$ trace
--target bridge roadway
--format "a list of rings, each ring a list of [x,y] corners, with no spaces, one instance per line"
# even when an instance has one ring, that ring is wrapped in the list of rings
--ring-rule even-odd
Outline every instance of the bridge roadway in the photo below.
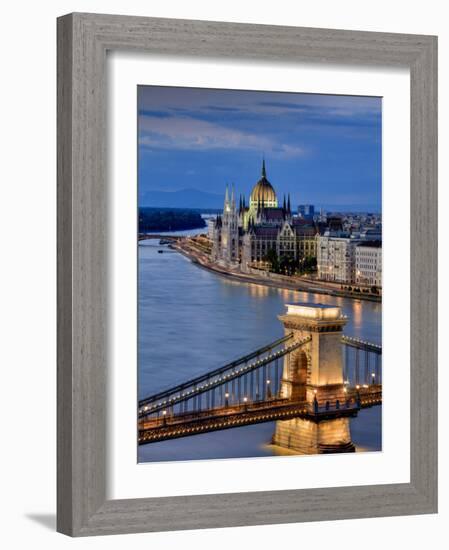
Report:
[[[182,413],[174,415],[166,414],[156,418],[148,418],[139,422],[139,433],[138,440],[139,444],[144,444],[225,429],[233,428],[251,424],[296,418],[304,418],[314,421],[318,421],[345,416],[355,416],[361,408],[365,408],[381,404],[382,400],[382,386],[373,384],[369,386],[366,385],[357,389],[352,387],[347,390],[348,402],[341,404],[338,409],[334,403],[327,408],[322,406],[318,411],[311,409],[310,405],[304,401],[292,401],[288,399],[273,398],[265,401],[251,402],[246,402],[231,406],[192,412]]]

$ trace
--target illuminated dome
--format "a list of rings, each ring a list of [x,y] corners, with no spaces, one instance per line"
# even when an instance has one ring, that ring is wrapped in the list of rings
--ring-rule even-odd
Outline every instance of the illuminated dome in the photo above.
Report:
[[[258,204],[262,205],[262,204],[266,207],[277,207],[278,205],[276,194],[274,189],[272,185],[266,177],[265,161],[263,159],[261,179],[257,182],[252,191],[250,197],[250,207],[252,206],[257,208]]]

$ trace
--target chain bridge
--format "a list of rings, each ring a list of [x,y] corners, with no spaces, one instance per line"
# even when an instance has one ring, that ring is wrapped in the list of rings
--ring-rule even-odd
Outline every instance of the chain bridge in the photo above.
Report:
[[[382,391],[381,346],[341,333],[347,319],[339,307],[319,304],[287,304],[287,314],[278,317],[284,326],[284,336],[230,363],[140,400],[138,406],[138,442],[144,444],[257,423],[277,421],[272,443],[301,452],[346,452],[354,450],[349,431],[349,417],[357,415],[361,408],[382,404]]]

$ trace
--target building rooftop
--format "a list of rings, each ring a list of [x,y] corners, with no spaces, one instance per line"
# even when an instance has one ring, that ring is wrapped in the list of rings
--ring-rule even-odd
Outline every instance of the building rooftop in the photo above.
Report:
[[[307,236],[314,237],[317,233],[317,229],[313,226],[294,226],[294,229],[297,236]]]
[[[265,160],[263,160],[261,177],[255,185],[252,190],[250,196],[250,204],[268,204],[272,202],[277,203],[277,199],[275,191],[272,185],[268,180],[266,176]]]
[[[368,241],[363,241],[357,244],[357,247],[364,247],[377,248],[381,248],[382,246],[382,241],[378,240],[371,240],[373,241],[366,240]]]
[[[279,227],[267,226],[255,226],[252,231],[256,236],[257,237],[277,237],[279,231]]]
[[[262,217],[268,220],[283,220],[285,216],[285,214],[282,208],[272,207],[265,207],[262,212]]]

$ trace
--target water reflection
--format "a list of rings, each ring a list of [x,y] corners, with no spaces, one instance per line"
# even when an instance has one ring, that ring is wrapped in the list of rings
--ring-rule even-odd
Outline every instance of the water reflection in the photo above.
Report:
[[[381,344],[381,304],[275,288],[232,281],[197,267],[179,253],[157,254],[161,247],[157,241],[143,241],[139,247],[139,373],[139,394],[140,398],[224,364],[282,336],[284,330],[276,316],[285,312],[285,303],[297,301],[340,305],[349,319],[344,333]],[[139,448],[140,461],[181,460],[192,458],[214,458],[275,455],[277,451],[269,445],[275,424],[267,423],[143,446]],[[371,410],[362,412],[356,421],[357,427],[354,433],[354,421],[350,421],[354,444],[363,439],[363,446],[372,449],[379,448],[380,434],[380,414],[364,414]]]
[[[354,300],[353,313],[353,323],[355,327],[360,327],[362,323],[362,305],[360,301]]]
[[[249,285],[249,293],[251,297],[258,298],[263,298],[267,296],[268,296],[268,287],[260,285]],[[241,283],[236,283],[239,284]]]

